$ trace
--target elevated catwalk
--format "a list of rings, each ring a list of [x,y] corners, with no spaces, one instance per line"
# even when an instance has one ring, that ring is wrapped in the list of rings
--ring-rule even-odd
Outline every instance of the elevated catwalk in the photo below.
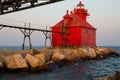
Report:
[[[45,29],[40,29],[30,28],[30,23],[28,29],[26,26],[22,27],[18,26],[14,26],[10,25],[0,24],[0,30],[2,30],[4,28],[13,28],[18,29],[23,33],[24,37],[22,46],[22,50],[26,49],[25,48],[25,39],[28,38],[29,40],[29,45],[30,49],[32,49],[31,38],[30,39],[31,34],[35,31],[39,31],[43,32],[44,36],[45,36],[45,40],[44,47],[46,47],[46,44],[48,38],[50,41],[51,44],[51,32],[58,33],[59,34],[63,32],[51,31],[52,30],[47,30],[47,26],[45,31]]]
[[[19,11],[28,9],[41,6],[45,5],[50,4],[61,1],[65,1],[63,0],[0,0],[0,15],[2,15],[14,12],[18,12]]]

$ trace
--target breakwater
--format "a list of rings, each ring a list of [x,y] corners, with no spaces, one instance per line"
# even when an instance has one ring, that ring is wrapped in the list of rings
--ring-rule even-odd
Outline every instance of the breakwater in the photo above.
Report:
[[[99,60],[107,58],[111,56],[119,56],[119,55],[115,50],[108,48],[92,47],[80,47],[78,48],[62,48],[54,49],[50,49],[44,48],[46,49],[37,50],[33,49],[29,50],[7,51],[1,51],[0,56],[1,57],[0,64],[0,70],[4,71],[17,72],[29,72],[44,71],[48,71],[52,69],[53,68],[49,66],[52,64],[57,64],[59,67],[67,65],[72,64],[80,60],[86,61],[87,60]]]

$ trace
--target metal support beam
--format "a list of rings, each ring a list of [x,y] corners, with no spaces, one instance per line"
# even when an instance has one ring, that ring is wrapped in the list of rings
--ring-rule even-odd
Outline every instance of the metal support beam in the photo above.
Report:
[[[6,25],[4,24],[0,24],[0,26],[11,28],[20,29],[30,30],[37,31],[46,32],[50,32],[59,33],[57,34],[62,33],[64,32],[53,31],[41,29],[29,28],[17,26]]]
[[[44,36],[45,34],[45,39],[44,48],[46,48],[47,39],[49,39],[50,41],[50,45],[51,45],[51,32],[45,32],[43,31]],[[46,29],[47,31],[47,26]],[[51,46],[51,47],[52,47],[53,46]]]
[[[32,49],[31,38],[30,37],[33,32],[33,29],[32,31],[30,30],[22,29],[24,30],[20,29],[21,33],[22,32],[24,36],[22,47],[22,50],[26,49],[25,48],[25,41],[27,37],[29,40],[29,46],[30,48],[28,49]],[[30,27],[30,22],[29,24],[29,29]],[[25,26],[26,28],[26,24],[25,22]]]
[[[0,30],[4,28],[2,27],[0,27]]]
[[[44,1],[40,0],[12,0],[15,2],[8,1],[10,2],[4,1],[6,2],[1,2],[1,0],[0,1],[0,15],[2,15],[14,12],[18,12],[19,11],[28,9],[41,6],[45,5],[50,4],[61,1],[65,1],[63,0],[42,0]],[[30,6],[29,4],[30,2]],[[26,5],[26,6],[25,7],[25,5]]]

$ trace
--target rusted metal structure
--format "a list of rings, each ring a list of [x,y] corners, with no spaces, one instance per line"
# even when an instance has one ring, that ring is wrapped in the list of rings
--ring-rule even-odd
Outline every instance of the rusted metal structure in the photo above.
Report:
[[[46,28],[46,32],[43,32],[45,36],[45,39],[44,48],[46,48],[47,39],[49,39],[50,41],[50,45],[51,45],[51,32],[47,32],[47,26]],[[53,46],[51,46],[51,47],[52,47]]]
[[[51,33],[54,32],[53,33],[62,34],[62,32],[59,32],[55,31],[53,32],[53,31],[49,30],[48,31],[46,27],[46,29],[40,29],[30,28],[30,24],[29,22],[29,26],[27,29],[26,25],[26,23],[24,27],[17,26],[13,26],[9,25],[0,24],[0,30],[4,28],[13,28],[18,29],[22,32],[24,36],[23,40],[22,49],[23,51],[25,48],[25,39],[28,38],[29,40],[29,45],[30,49],[32,49],[31,38],[30,37],[34,30],[35,31],[39,31],[43,32],[44,36],[45,36],[45,40],[44,47],[46,47],[47,38],[48,39],[49,39],[51,43]]]
[[[74,8],[74,11],[71,11],[69,14],[68,10],[65,16],[63,16],[63,20],[62,20],[52,27],[51,26],[52,30],[52,31],[63,32],[63,34],[52,33],[52,45],[53,47],[60,46],[72,46],[70,47],[79,46],[96,46],[96,28],[95,28],[86,21],[87,16],[89,16],[88,11],[84,8],[84,4],[80,1],[80,2],[81,3],[77,4],[77,8]]]
[[[10,13],[19,11],[28,9],[36,7],[45,5],[55,3],[56,2],[63,1],[65,0],[0,0],[0,15],[2,15]],[[30,28],[30,24],[29,23],[29,28],[26,27],[26,25],[23,27],[18,26],[14,26],[2,24],[0,24],[0,30],[4,28],[4,27],[11,28],[19,29],[23,34],[24,36],[22,47],[23,51],[25,48],[25,39],[28,38],[29,39],[29,43],[30,49],[32,48],[31,39],[30,37],[34,30],[35,31],[39,31],[43,32],[43,33],[45,36],[45,42],[44,47],[46,47],[47,38],[48,39],[49,39],[51,43],[51,32],[52,32],[54,31],[49,30],[48,31],[46,27],[46,30],[42,29],[40,29]],[[62,34],[62,32],[59,32],[55,31],[53,32],[55,33]]]
[[[6,14],[19,11],[32,8],[45,5],[57,2],[62,1],[64,0],[0,0],[0,15]]]
[[[33,32],[33,30],[30,30],[30,22],[29,25],[29,30],[24,29],[20,29],[21,33],[22,32],[24,36],[24,38],[22,46],[22,50],[26,49],[25,48],[25,41],[27,37],[29,40],[29,45],[30,49],[32,49],[31,38],[30,37]],[[26,22],[25,25],[24,27],[26,27]]]

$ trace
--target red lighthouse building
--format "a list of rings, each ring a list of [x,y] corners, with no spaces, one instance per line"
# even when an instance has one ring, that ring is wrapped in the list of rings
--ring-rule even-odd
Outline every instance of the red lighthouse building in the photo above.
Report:
[[[72,12],[71,10],[70,14],[67,10],[67,13],[63,16],[63,20],[62,20],[58,23],[52,27],[52,45],[53,47],[62,46],[96,46],[96,29],[86,21],[87,16],[89,16],[88,11],[84,8],[84,4],[82,4],[81,0],[80,3],[76,6],[78,7],[73,9],[75,10]],[[62,32],[60,33],[54,33],[56,32]]]

